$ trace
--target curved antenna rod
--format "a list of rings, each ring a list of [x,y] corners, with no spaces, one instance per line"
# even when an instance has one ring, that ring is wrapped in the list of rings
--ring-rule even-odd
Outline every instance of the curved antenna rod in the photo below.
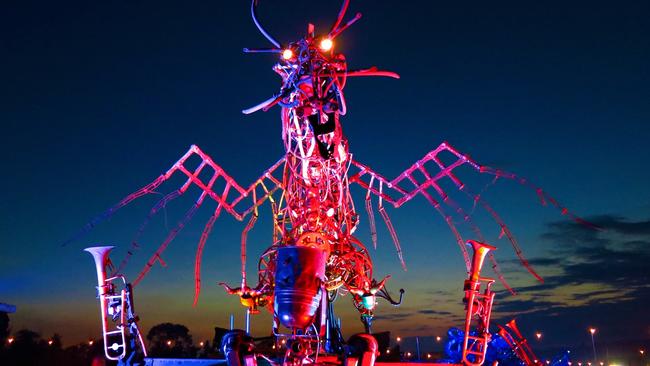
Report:
[[[273,38],[270,34],[268,34],[259,22],[257,18],[256,13],[257,0],[252,0],[251,3],[251,15],[254,22],[258,29],[267,40],[272,43],[275,47],[280,48],[281,48],[280,43]]]
[[[357,13],[354,18],[349,21],[344,25],[335,30],[331,31],[329,35],[330,39],[334,39],[335,38],[353,24],[357,22],[360,18],[361,19],[362,15],[361,13]]]
[[[344,17],[349,5],[350,1],[351,0],[343,0],[343,2],[336,21],[332,27],[330,32],[329,33],[331,34],[335,32],[343,20]]]
[[[385,287],[383,287],[377,294],[376,296],[379,297],[383,298],[388,301],[391,305],[396,306],[397,306],[401,305],[403,298],[403,296],[405,291],[406,290],[402,289],[399,290],[400,294],[399,296],[399,300],[395,301]]]

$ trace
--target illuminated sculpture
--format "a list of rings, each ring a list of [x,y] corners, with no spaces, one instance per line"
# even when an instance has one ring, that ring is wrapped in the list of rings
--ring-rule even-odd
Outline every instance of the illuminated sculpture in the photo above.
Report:
[[[374,278],[372,261],[365,246],[353,235],[359,223],[359,217],[350,194],[350,185],[357,184],[366,190],[365,201],[374,248],[377,244],[373,198],[377,201],[377,210],[388,228],[402,266],[406,269],[399,240],[385,207],[385,202],[397,208],[418,195],[423,196],[443,218],[453,233],[464,257],[468,272],[471,265],[465,242],[455,224],[453,215],[463,219],[479,241],[484,241],[480,230],[472,223],[471,215],[451,199],[441,184],[441,180],[449,179],[477,205],[488,212],[511,243],[522,264],[541,281],[524,257],[513,235],[497,213],[477,194],[471,191],[455,174],[459,167],[467,166],[479,173],[515,180],[534,189],[543,203],[550,203],[575,220],[579,220],[541,190],[515,175],[478,164],[446,143],[440,145],[391,181],[353,158],[340,122],[347,109],[343,90],[350,77],[370,76],[399,77],[396,73],[372,68],[348,71],[345,56],[335,52],[334,39],[362,16],[358,14],[347,23],[343,22],[350,0],[345,0],[330,31],[317,37],[313,24],[309,25],[306,36],[296,42],[281,45],[261,26],[256,15],[256,0],[251,2],[251,15],[258,29],[274,47],[266,49],[243,49],[249,53],[275,53],[280,61],[272,68],[282,79],[280,91],[265,101],[242,112],[248,114],[280,105],[281,110],[282,136],[286,154],[250,185],[242,187],[197,146],[193,146],[166,172],[149,184],[128,196],[86,226],[82,232],[87,231],[135,199],[154,192],[174,174],[185,177],[184,184],[164,196],[155,204],[137,232],[127,256],[113,274],[119,273],[135,250],[139,248],[138,240],[151,218],[171,201],[182,195],[192,186],[201,190],[199,197],[151,257],[134,282],[135,287],[156,263],[163,263],[163,252],[207,199],[216,202],[217,207],[205,225],[196,250],[195,271],[195,305],[201,288],[200,268],[203,249],[216,219],[225,211],[240,221],[249,218],[241,239],[242,282],[236,288],[223,284],[228,293],[237,295],[252,314],[267,306],[274,314],[274,333],[279,334],[281,325],[288,329],[294,346],[288,348],[287,361],[299,363],[318,354],[319,341],[335,323],[328,320],[327,309],[338,293],[350,293],[369,334],[377,296],[382,297],[397,305],[401,301],[392,300],[384,286],[388,276],[380,280]],[[258,207],[268,201],[272,208],[274,229],[271,244],[259,258],[257,286],[249,287],[245,271],[247,235],[258,218]],[[488,256],[495,272],[505,287],[512,291],[499,271],[491,251]],[[200,163],[195,169],[188,166],[187,159],[199,157]],[[372,341],[360,336],[360,343],[366,342],[366,351],[373,349]],[[366,353],[364,363],[372,363],[375,359]],[[232,344],[243,344],[240,338]]]
[[[489,342],[487,348],[487,352],[484,356],[484,364],[493,365],[495,362],[503,366],[540,366],[544,365],[557,366],[569,366],[572,364],[569,358],[570,352],[566,350],[559,353],[554,357],[545,363],[535,355],[527,340],[522,334],[518,328],[514,318],[503,326],[497,323],[498,331],[489,335]],[[447,333],[448,338],[444,348],[446,359],[442,360],[443,363],[458,364],[468,364],[463,361],[465,348],[463,347],[463,343],[466,338],[466,332],[456,328],[450,328]],[[477,336],[477,332],[470,332],[470,337]]]

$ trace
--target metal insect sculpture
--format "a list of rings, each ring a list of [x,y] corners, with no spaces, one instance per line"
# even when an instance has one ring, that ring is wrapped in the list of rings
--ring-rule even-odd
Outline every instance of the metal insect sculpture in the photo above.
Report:
[[[204,152],[194,145],[167,171],[152,182],[131,194],[85,226],[80,235],[88,231],[126,205],[140,197],[153,193],[172,176],[181,175],[185,180],[181,186],[165,195],[155,204],[135,235],[127,255],[111,276],[121,271],[131,255],[140,248],[139,240],[151,219],[171,201],[181,196],[191,187],[199,188],[200,195],[154,253],[133,283],[136,287],[156,263],[165,264],[162,254],[206,200],[215,201],[216,208],[205,225],[197,246],[195,260],[195,305],[198,300],[201,287],[201,262],[203,250],[215,222],[224,211],[239,220],[249,220],[241,235],[241,283],[233,287],[223,284],[228,293],[236,295],[252,314],[267,306],[274,314],[274,330],[278,335],[280,324],[288,329],[298,346],[292,348],[292,359],[303,359],[314,352],[310,347],[318,347],[317,340],[333,322],[327,319],[326,309],[338,293],[349,293],[369,334],[378,296],[398,305],[402,300],[393,300],[384,287],[388,276],[380,280],[375,277],[369,251],[354,235],[360,220],[349,189],[355,184],[365,189],[365,207],[368,216],[373,246],[378,247],[374,209],[378,211],[390,234],[402,266],[406,268],[399,239],[386,209],[386,204],[398,208],[418,195],[424,197],[446,222],[459,245],[469,273],[471,264],[465,241],[456,225],[456,217],[472,229],[473,236],[481,242],[485,240],[468,212],[450,198],[440,181],[449,180],[475,204],[491,215],[503,236],[509,240],[521,262],[537,280],[543,280],[529,265],[510,230],[488,203],[459,179],[456,172],[460,166],[470,167],[478,173],[514,180],[533,189],[544,204],[551,204],[576,221],[581,221],[539,188],[513,174],[481,165],[446,143],[441,144],[391,181],[353,158],[342,128],[342,119],[347,110],[344,88],[349,78],[367,76],[399,78],[398,74],[373,67],[361,70],[348,70],[345,56],[335,51],[335,39],[362,16],[358,13],[350,21],[344,22],[350,0],[344,0],[336,20],[329,31],[318,35],[313,25],[309,24],[306,36],[293,43],[281,44],[262,27],[256,15],[257,0],[250,3],[252,19],[261,33],[273,46],[265,49],[243,49],[248,53],[274,53],[280,58],[272,69],[281,77],[280,90],[270,98],[251,108],[243,110],[244,115],[268,110],[277,105],[280,109],[283,141],[286,153],[249,186],[241,186]],[[258,218],[258,208],[266,202],[271,204],[273,216],[273,236],[270,246],[259,256],[257,285],[250,286],[245,271],[247,235]],[[500,272],[491,251],[488,256],[501,283],[512,292]],[[200,164],[194,168],[188,167],[188,159],[198,157]]]

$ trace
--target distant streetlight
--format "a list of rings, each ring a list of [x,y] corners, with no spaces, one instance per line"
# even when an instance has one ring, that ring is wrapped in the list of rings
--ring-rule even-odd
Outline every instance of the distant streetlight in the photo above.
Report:
[[[595,343],[594,339],[594,335],[596,332],[596,328],[591,327],[590,329],[589,327],[589,331],[591,335],[593,351],[594,355],[594,361],[595,363],[597,358],[596,351]]]
[[[542,333],[540,332],[536,332],[535,335],[538,341],[539,340],[542,338]]]
[[[582,362],[578,362],[578,365],[581,366],[582,366]]]
[[[94,342],[93,340],[89,340],[88,343],[89,346],[91,346],[95,343]]]
[[[441,337],[440,336],[436,336],[436,341],[439,342],[441,341]]]
[[[407,357],[411,357],[412,353],[411,355],[411,352],[407,352]]]
[[[604,366],[604,362],[601,361],[599,364],[601,365],[599,366]]]
[[[172,345],[172,341],[170,340],[169,340],[166,342],[167,346],[171,346]]]
[[[429,360],[432,356],[430,353],[427,353],[427,357]]]
[[[391,350],[390,352],[390,349],[387,349],[386,352],[386,354],[390,354]]]
[[[8,343],[11,344],[14,342],[14,338],[13,337],[9,337],[7,340]],[[643,355],[643,351],[641,351],[642,353]]]
[[[48,345],[52,346],[51,345],[53,344],[53,340],[48,340]]]
[[[642,356],[645,354],[645,350],[644,349],[640,349],[639,352]]]
[[[202,347],[204,346],[204,342],[202,341],[198,344]]]
[[[401,337],[399,336],[395,338],[397,339],[396,340],[398,343],[401,342]]]
[[[551,363],[549,362],[551,361],[547,360],[544,362],[548,365]]]

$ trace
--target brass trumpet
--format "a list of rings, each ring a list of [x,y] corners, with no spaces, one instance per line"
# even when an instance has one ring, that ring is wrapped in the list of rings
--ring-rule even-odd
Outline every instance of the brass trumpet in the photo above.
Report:
[[[491,286],[495,279],[481,277],[480,274],[485,257],[490,250],[496,250],[496,247],[483,243],[472,240],[468,240],[467,244],[472,246],[473,252],[473,259],[468,279],[464,283],[466,310],[466,315],[465,328],[462,352],[462,361],[464,365],[473,366],[480,366],[484,363],[488,344],[490,339],[489,326],[494,294],[491,290]],[[472,327],[472,320],[476,318],[477,320],[475,335],[469,334]],[[485,283],[485,290],[481,293],[481,285]]]
[[[519,330],[516,323],[516,319],[513,319],[505,325],[505,327],[498,325],[499,329],[498,334],[502,337],[515,353],[524,363],[527,366],[539,365],[539,360],[528,343],[527,339],[522,334]],[[512,332],[516,337],[512,337]]]
[[[115,247],[112,246],[101,246],[83,249],[92,255],[96,266],[98,286],[97,286],[103,335],[105,356],[110,360],[120,360],[127,356],[127,352],[133,352],[138,341],[146,358],[147,354],[137,323],[138,317],[133,313],[132,296],[132,287],[121,274],[106,279],[106,267],[110,266],[109,252]],[[123,286],[118,293],[115,282],[121,279]],[[109,317],[114,327],[109,330]],[[131,345],[127,344],[131,339],[136,341]],[[126,334],[128,328],[129,334]]]

